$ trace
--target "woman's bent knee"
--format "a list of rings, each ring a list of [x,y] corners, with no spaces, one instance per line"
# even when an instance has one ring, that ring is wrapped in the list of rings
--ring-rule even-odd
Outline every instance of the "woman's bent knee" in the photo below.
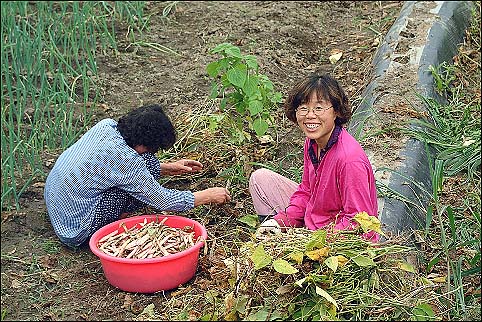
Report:
[[[274,174],[274,172],[268,169],[264,168],[262,168],[255,170],[251,175],[249,181],[249,185],[252,186],[256,184],[262,183],[266,183],[270,177]]]

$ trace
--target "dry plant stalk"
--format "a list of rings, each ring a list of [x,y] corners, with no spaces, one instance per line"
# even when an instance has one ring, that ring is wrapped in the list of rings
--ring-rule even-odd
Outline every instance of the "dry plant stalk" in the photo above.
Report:
[[[168,217],[166,217],[160,221],[156,220],[149,222],[146,219],[142,222],[128,229],[123,221],[120,225],[121,229],[116,230],[100,239],[97,245],[100,251],[112,256],[123,258],[141,259],[161,257],[180,252],[194,246],[198,240],[195,240],[193,227],[187,226],[183,228],[178,228],[170,227],[164,224]]]

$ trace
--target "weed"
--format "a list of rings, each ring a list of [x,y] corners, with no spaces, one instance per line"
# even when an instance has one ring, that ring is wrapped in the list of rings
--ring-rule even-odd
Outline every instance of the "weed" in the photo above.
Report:
[[[169,1],[162,11],[162,15],[164,18],[168,18],[168,16],[174,12],[175,12],[177,5],[179,1]]]
[[[480,273],[480,215],[481,211],[480,198],[481,160],[480,151],[481,147],[480,126],[480,102],[468,104],[462,102],[459,98],[461,91],[452,86],[455,67],[444,65],[431,69],[434,76],[436,89],[442,94],[450,92],[448,104],[443,105],[430,98],[420,97],[426,106],[430,116],[429,120],[414,119],[414,126],[401,131],[435,149],[434,157],[429,160],[432,183],[432,190],[424,189],[418,189],[427,196],[429,202],[426,206],[426,222],[424,230],[424,239],[436,240],[441,244],[435,248],[439,250],[426,262],[426,271],[430,272],[438,266],[444,266],[445,284],[445,293],[447,304],[453,308],[446,313],[448,319],[466,316],[476,301],[465,294],[467,286],[466,279]],[[474,191],[463,197],[464,208],[454,208],[444,196],[446,189],[446,179],[455,176],[465,179],[465,183],[469,185],[468,191]],[[406,178],[408,182],[419,187],[415,181]],[[423,211],[424,203],[420,203],[416,206]],[[472,219],[460,212],[470,212]],[[397,193],[392,190],[393,196]],[[404,200],[408,203],[413,200]]]
[[[433,99],[421,97],[422,100],[426,105],[431,118],[430,121],[419,119],[413,120],[415,127],[401,131],[421,141],[429,144],[435,148],[437,152],[436,158],[444,161],[444,170],[446,175],[451,176],[455,175],[461,171],[465,171],[471,180],[480,178],[481,154],[480,156],[481,143],[480,130],[481,122],[480,118],[476,117],[477,113],[472,112],[473,107],[462,104],[456,105],[442,105]],[[480,104],[474,107],[480,112]]]
[[[42,248],[46,253],[51,254],[56,254],[60,252],[61,246],[57,240],[44,240],[42,244]]]
[[[443,94],[447,92],[452,90],[450,86],[455,79],[454,72],[454,66],[449,64],[444,61],[440,65],[436,66],[429,65],[429,70],[434,78],[435,88],[439,94]]]
[[[6,309],[2,308],[1,319],[3,321],[4,321],[8,313],[8,309]]]

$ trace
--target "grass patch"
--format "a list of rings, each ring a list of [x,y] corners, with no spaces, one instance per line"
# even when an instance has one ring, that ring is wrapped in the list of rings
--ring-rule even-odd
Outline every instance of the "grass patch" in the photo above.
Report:
[[[126,24],[127,28],[141,32],[146,26],[148,19],[143,16],[144,2],[117,2],[113,5],[106,2],[47,2],[9,1],[1,5],[1,34],[3,40],[1,54],[2,88],[1,104],[2,180],[1,199],[2,209],[19,208],[18,202],[22,194],[31,183],[44,179],[46,175],[42,162],[45,151],[68,148],[89,126],[100,96],[100,86],[98,82],[96,57],[99,52],[117,51],[115,22]]]

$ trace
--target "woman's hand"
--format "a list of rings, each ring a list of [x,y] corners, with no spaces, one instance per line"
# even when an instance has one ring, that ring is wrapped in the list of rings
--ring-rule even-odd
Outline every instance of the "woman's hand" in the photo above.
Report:
[[[228,202],[231,200],[231,197],[228,190],[226,188],[218,187],[210,188],[200,191],[194,192],[195,199],[194,204],[195,207],[203,204],[207,204],[211,203],[220,204]]]
[[[182,159],[177,161],[168,163],[161,163],[161,175],[178,175],[188,173],[198,172],[203,169],[203,165],[199,162],[194,160],[186,159]]]

